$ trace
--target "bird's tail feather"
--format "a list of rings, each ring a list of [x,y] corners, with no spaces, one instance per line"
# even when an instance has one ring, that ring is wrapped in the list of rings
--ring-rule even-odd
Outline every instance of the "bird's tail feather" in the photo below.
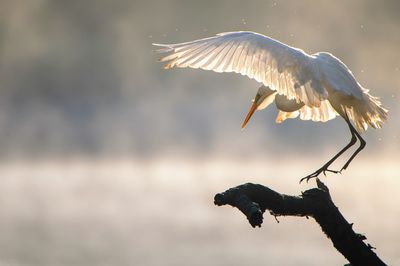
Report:
[[[367,98],[362,101],[355,99],[352,105],[343,106],[345,112],[347,116],[355,125],[359,132],[365,131],[368,127],[368,125],[374,128],[381,128],[386,120],[388,115],[388,108],[383,107],[379,99],[365,92],[364,97]]]

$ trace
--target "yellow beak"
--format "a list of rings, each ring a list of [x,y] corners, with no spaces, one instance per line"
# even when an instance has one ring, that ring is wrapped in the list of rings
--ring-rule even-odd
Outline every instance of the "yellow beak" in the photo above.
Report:
[[[242,125],[242,129],[244,129],[246,125],[252,116],[253,114],[257,109],[258,105],[257,106],[257,102],[258,101],[254,100],[250,108],[244,121]]]

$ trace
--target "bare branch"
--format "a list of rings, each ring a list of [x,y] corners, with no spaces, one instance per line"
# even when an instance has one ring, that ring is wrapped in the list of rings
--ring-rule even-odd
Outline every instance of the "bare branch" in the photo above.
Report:
[[[293,196],[281,194],[267,187],[257,184],[248,183],[231,188],[224,192],[214,196],[214,203],[219,206],[226,205],[230,205],[239,209],[247,218],[253,227],[261,227],[263,220],[263,214],[267,209],[274,216],[309,216],[314,218],[328,238],[332,241],[336,249],[353,265],[386,265],[372,250],[372,246],[363,242],[366,238],[365,236],[354,232],[352,228],[353,224],[349,224],[334,204],[332,200],[327,186],[317,179],[317,184],[318,188],[313,188],[303,192],[301,196]]]

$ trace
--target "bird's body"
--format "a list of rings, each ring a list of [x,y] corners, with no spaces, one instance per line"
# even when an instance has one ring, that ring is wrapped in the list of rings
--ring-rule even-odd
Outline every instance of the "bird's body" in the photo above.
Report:
[[[352,135],[352,139],[349,147],[353,145],[354,136],[364,143],[359,133],[367,129],[368,125],[374,128],[380,128],[387,117],[387,111],[376,97],[370,95],[368,91],[358,83],[349,69],[340,60],[329,53],[322,52],[310,55],[299,49],[291,47],[278,41],[263,35],[251,32],[231,32],[219,34],[213,37],[177,44],[153,44],[163,47],[157,51],[170,53],[159,60],[167,63],[164,68],[181,67],[199,68],[219,72],[236,72],[262,83],[242,127],[244,127],[255,110],[261,110],[274,101],[279,111],[276,121],[280,123],[286,119],[300,116],[300,119],[324,122],[334,118],[338,115],[342,116],[348,124]],[[347,146],[323,167],[306,178],[317,176],[321,172],[329,171],[328,166],[348,148]],[[362,149],[361,145],[345,165],[344,170],[357,153]],[[357,127],[356,131],[350,121]]]

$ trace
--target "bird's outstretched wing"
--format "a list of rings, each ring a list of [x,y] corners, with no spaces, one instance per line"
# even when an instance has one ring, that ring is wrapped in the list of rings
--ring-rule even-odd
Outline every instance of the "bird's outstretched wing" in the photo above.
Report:
[[[236,72],[254,79],[260,82],[290,99],[295,99],[302,102],[306,105],[312,107],[320,107],[322,101],[327,100],[328,94],[321,81],[318,67],[312,57],[301,50],[291,47],[271,38],[252,32],[232,32],[228,33],[222,33],[212,37],[179,44],[153,44],[162,47],[157,52],[170,53],[159,60],[167,63],[164,68],[181,67],[199,68],[219,72]]]

